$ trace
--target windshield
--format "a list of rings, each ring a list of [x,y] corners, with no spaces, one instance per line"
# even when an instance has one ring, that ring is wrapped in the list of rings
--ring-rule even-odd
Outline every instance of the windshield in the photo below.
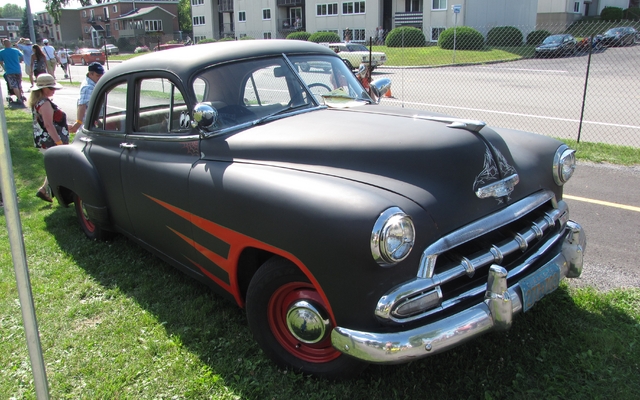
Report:
[[[300,77],[309,88],[319,103],[332,107],[337,107],[341,108],[361,105],[371,103],[371,99],[354,75],[340,58],[336,57],[319,55],[314,56],[310,55],[292,56],[290,60],[299,72]]]
[[[612,28],[605,33],[609,35],[621,34],[623,33],[623,29],[619,28]]]
[[[290,113],[325,105],[332,107],[348,107],[371,103],[370,98],[354,76],[339,57],[320,55],[291,56],[293,70],[283,56],[233,62],[215,66],[201,72],[193,81],[193,89],[198,101],[208,103],[217,111],[217,121],[213,129],[218,130],[264,122]]]
[[[357,51],[369,51],[369,49],[363,45],[359,44],[354,44],[352,43],[347,45],[347,49],[352,52]]]
[[[543,42],[543,44],[557,44],[562,42],[563,38],[562,36],[558,36],[554,35],[555,36],[550,36],[546,38]]]

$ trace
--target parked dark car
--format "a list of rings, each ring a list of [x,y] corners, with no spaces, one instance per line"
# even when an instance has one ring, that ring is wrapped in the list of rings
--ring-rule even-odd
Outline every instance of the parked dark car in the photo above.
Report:
[[[574,54],[576,50],[577,40],[572,35],[566,34],[561,34],[557,35],[552,35],[545,38],[541,45],[537,46],[535,49],[535,57],[546,57],[565,56]]]
[[[602,44],[608,47],[617,46],[634,45],[638,40],[639,32],[635,28],[631,27],[615,27],[617,28],[612,28],[605,32],[602,36]]]
[[[117,231],[186,273],[204,282],[245,309],[250,330],[266,354],[282,367],[330,378],[356,375],[369,363],[392,364],[412,361],[450,349],[485,332],[510,328],[515,314],[528,311],[540,299],[557,288],[562,278],[580,276],[586,240],[582,227],[569,219],[568,205],[563,200],[563,186],[575,168],[574,151],[554,138],[503,128],[490,128],[480,121],[376,104],[334,50],[317,44],[292,40],[259,40],[205,44],[143,55],[111,68],[96,85],[84,125],[70,145],[47,149],[44,162],[51,188],[61,206],[74,205],[80,226],[89,239],[106,239]],[[378,99],[391,84],[386,78],[370,83]],[[301,65],[320,66],[305,73]]]

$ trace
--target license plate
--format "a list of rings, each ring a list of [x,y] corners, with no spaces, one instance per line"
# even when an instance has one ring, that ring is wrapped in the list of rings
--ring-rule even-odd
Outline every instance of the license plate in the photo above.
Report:
[[[560,279],[560,269],[556,264],[552,263],[541,268],[529,277],[525,278],[519,282],[523,297],[523,312],[528,311],[534,304],[545,296],[558,288]]]

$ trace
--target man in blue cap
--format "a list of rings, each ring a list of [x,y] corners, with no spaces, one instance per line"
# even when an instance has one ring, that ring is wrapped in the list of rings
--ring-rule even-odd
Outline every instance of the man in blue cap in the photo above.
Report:
[[[104,68],[99,62],[94,62],[88,65],[88,71],[85,79],[82,83],[80,89],[80,97],[77,103],[77,118],[75,124],[70,128],[70,132],[75,132],[82,126],[85,116],[90,98],[95,87],[95,85],[104,73]]]

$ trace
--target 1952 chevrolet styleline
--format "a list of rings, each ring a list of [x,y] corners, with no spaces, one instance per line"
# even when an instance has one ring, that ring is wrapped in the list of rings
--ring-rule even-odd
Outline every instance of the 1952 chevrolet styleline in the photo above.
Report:
[[[54,147],[45,153],[46,172],[56,198],[63,206],[74,204],[80,225],[89,238],[105,239],[117,231],[245,307],[250,329],[265,353],[281,366],[326,377],[343,377],[358,373],[369,363],[401,363],[438,353],[490,331],[509,328],[515,314],[529,310],[540,298],[557,288],[561,278],[580,276],[586,242],[582,226],[570,220],[562,189],[575,167],[574,151],[557,140],[526,132],[486,127],[484,123],[421,111],[381,106],[373,98],[382,95],[391,83],[385,79],[373,81],[371,98],[333,50],[306,41],[258,40],[197,45],[150,54],[127,61],[107,72],[95,87],[83,128],[71,145]]]

